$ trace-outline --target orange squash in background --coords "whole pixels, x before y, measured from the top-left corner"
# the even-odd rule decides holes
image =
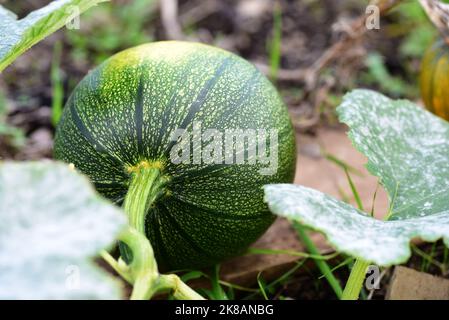
[[[439,40],[432,45],[426,52],[422,60],[420,76],[420,88],[422,98],[427,109],[433,113],[449,121],[449,45],[443,40]]]

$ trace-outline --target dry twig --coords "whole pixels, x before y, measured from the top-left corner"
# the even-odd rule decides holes
[[[306,85],[306,89],[311,90],[316,87],[316,84],[320,71],[333,61],[339,57],[356,43],[361,40],[368,30],[366,27],[367,15],[364,14],[357,18],[348,26],[347,30],[340,40],[327,49],[315,62],[310,68],[301,68],[290,70],[283,69],[279,70],[278,77],[279,80],[304,82]],[[395,6],[399,4],[402,0],[372,0],[370,4],[378,6],[380,15],[384,15]],[[264,73],[269,72],[269,66],[258,64],[259,69]]]
[[[184,37],[181,26],[178,20],[178,0],[164,0],[160,2],[160,8],[162,23],[168,39],[175,40],[182,40]]]

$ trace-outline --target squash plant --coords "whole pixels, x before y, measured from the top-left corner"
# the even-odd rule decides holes
[[[447,196],[449,189],[449,123],[433,115],[410,102],[403,100],[394,101],[380,94],[367,90],[356,90],[344,97],[344,101],[337,109],[340,120],[350,127],[349,135],[355,147],[368,158],[367,167],[370,173],[377,176],[389,195],[390,207],[383,221],[375,219],[368,214],[318,191],[297,185],[283,184],[276,184],[265,186],[265,199],[272,212],[304,224],[324,233],[331,244],[340,251],[357,258],[342,297],[344,299],[358,299],[367,266],[372,263],[382,266],[389,266],[406,262],[411,254],[409,243],[413,238],[420,238],[426,241],[435,241],[443,237],[445,245],[449,247],[449,202]]]
[[[135,287],[131,298],[150,298],[155,292],[173,290],[173,297],[180,299],[203,299],[197,293],[188,287],[175,275],[159,275],[151,246],[148,240],[131,227],[127,226],[126,217],[121,210],[97,194],[89,180],[65,164],[48,161],[22,163],[6,162],[0,163],[0,235],[0,299],[123,299],[124,295],[121,283],[95,265],[94,259],[100,255],[127,281]],[[129,265],[115,259],[104,250],[112,247],[117,239],[124,242],[132,249],[136,257]],[[142,297],[138,293],[142,291],[141,285],[149,288]]]
[[[117,299],[122,297],[120,285],[95,266],[93,260],[99,251],[112,245],[117,234],[125,225],[125,220],[119,210],[99,197],[93,190],[86,178],[82,177],[64,165],[46,161],[25,163],[0,162],[0,239],[0,299]],[[64,25],[71,16],[67,7],[76,5],[80,13],[101,1],[95,0],[57,0],[18,21],[14,13],[0,6],[0,72],[33,45]],[[98,224],[98,219],[102,219],[106,224]],[[92,216],[92,211],[96,212],[96,217]]]
[[[180,299],[203,299],[198,294],[188,287],[175,275],[159,275],[150,242],[132,227],[125,227],[124,218],[117,208],[109,204],[95,193],[87,180],[74,171],[72,166],[43,161],[31,163],[0,163],[0,216],[2,223],[0,227],[2,241],[0,259],[0,297],[6,299],[101,299],[122,298],[122,293],[117,282],[110,279],[94,265],[93,258],[100,254],[99,250],[111,245],[115,234],[135,255],[131,263],[127,264],[121,260],[117,261],[106,251],[102,250],[101,255],[125,280],[134,285],[135,289],[131,298],[150,298],[155,292],[163,290],[173,290],[173,297]],[[69,17],[67,9],[72,5],[76,5],[80,13],[100,1],[71,0],[56,0],[45,7],[31,13],[24,19],[17,21],[14,14],[0,6],[0,34],[3,40],[0,44],[0,72],[31,46],[63,25]]]
[[[447,89],[449,86],[449,47],[446,41],[442,39],[440,39],[427,50],[422,61],[420,77],[420,85],[422,98],[428,110],[441,117],[449,121],[449,101],[447,93]]]
[[[69,101],[56,137],[56,157],[75,164],[77,169],[87,174],[101,193],[124,207],[129,220],[127,224],[119,208],[100,198],[85,179],[66,165],[49,162],[16,164],[0,163],[0,219],[7,222],[0,225],[0,298],[120,298],[120,286],[93,265],[92,261],[99,253],[124,279],[134,286],[131,298],[146,299],[161,291],[172,290],[176,299],[203,299],[175,275],[159,273],[150,238],[155,245],[156,255],[164,268],[192,265],[206,265],[240,252],[270,224],[273,218],[262,203],[260,187],[265,183],[265,199],[273,213],[296,220],[325,233],[336,248],[357,258],[343,295],[346,300],[358,298],[368,262],[385,266],[405,262],[410,255],[409,241],[416,236],[431,242],[441,238],[449,246],[449,203],[446,198],[449,186],[449,124],[407,101],[394,101],[371,91],[359,90],[347,95],[338,110],[341,120],[350,126],[350,135],[356,147],[368,157],[368,170],[379,178],[390,196],[391,204],[385,221],[376,220],[363,212],[319,192],[304,187],[277,183],[291,181],[295,164],[294,137],[286,111],[272,86],[249,64],[227,52],[202,45],[173,42],[166,42],[134,48],[111,58],[84,78]],[[261,166],[238,166],[170,163],[167,151],[175,143],[166,136],[173,129],[191,130],[196,120],[219,129],[276,127],[279,131],[279,170],[271,176],[260,174]],[[18,22],[0,6],[0,32],[5,40],[0,46],[0,71],[30,46],[61,25],[64,5],[77,2],[87,5],[98,1],[58,1]],[[80,268],[82,282],[67,285],[67,266]],[[111,248],[114,238],[122,242],[123,257],[116,260],[104,249]],[[162,228],[154,228],[153,219]],[[10,34],[5,30],[12,27],[14,32]]]
[[[449,121],[449,97],[448,93],[449,83],[449,5],[438,2],[440,1],[426,0],[419,0],[431,20],[441,33],[441,37],[434,42],[426,51],[421,63],[420,82],[421,95],[428,110]]]
[[[296,163],[295,139],[287,109],[271,83],[252,65],[230,52],[198,43],[168,41],[148,44],[129,49],[115,55],[93,70],[80,82],[68,101],[56,133],[55,144],[55,157],[68,163],[73,163],[77,169],[89,176],[99,192],[119,205],[123,204],[131,225],[151,240],[158,263],[162,269],[198,268],[211,265],[242,252],[270,226],[274,219],[263,200],[262,185],[269,183],[292,182]],[[271,174],[264,174],[267,165],[255,160],[257,155],[248,155],[247,164],[237,164],[235,159],[246,150],[240,149],[237,141],[231,141],[232,150],[226,147],[224,139],[196,140],[198,126],[202,126],[202,134],[208,130],[225,134],[236,129],[241,137],[247,130],[276,129],[278,150],[269,150],[277,155],[277,168]],[[179,162],[173,160],[172,153],[178,143],[190,150],[190,140],[185,144],[185,136],[173,137],[178,129],[192,134],[192,152],[188,151],[186,158]],[[132,252],[121,246],[125,261],[131,261]],[[209,152],[215,161],[205,161],[204,154]],[[257,142],[265,146],[267,136]],[[218,144],[224,147],[210,149]],[[247,140],[245,146],[254,142]]]
[[[157,258],[164,268],[206,266],[241,252],[271,224],[274,218],[263,202],[262,184],[279,182],[291,182],[295,168],[295,146],[293,130],[285,107],[272,85],[250,64],[229,52],[203,45],[177,42],[167,42],[147,45],[125,51],[111,58],[87,76],[80,84],[70,98],[56,135],[55,156],[72,164],[91,178],[98,191],[124,208],[131,226],[119,236],[123,258],[116,260],[104,250],[101,255],[124,279],[134,286],[131,298],[148,299],[157,291],[173,289],[175,298],[202,299],[174,275],[160,275],[148,237],[155,245]],[[190,130],[195,122],[216,130],[242,130],[275,129],[280,150],[269,150],[271,156],[276,156],[276,169],[270,174],[262,174],[266,169],[261,162],[246,166],[221,163],[172,163],[168,157],[170,150],[177,141],[170,140],[170,135],[175,129]],[[2,23],[0,30],[6,39],[1,48],[1,68],[5,67],[22,52],[66,22],[67,5],[90,6],[99,1],[72,1],[58,0],[17,22],[10,12],[2,8]]]

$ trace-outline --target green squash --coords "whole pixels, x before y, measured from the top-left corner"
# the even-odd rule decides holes
[[[449,45],[442,39],[433,44],[426,52],[421,63],[420,84],[421,95],[427,109],[433,113],[449,121]]]
[[[227,51],[197,43],[167,41],[143,45],[118,53],[90,72],[75,89],[68,101],[56,133],[54,154],[56,158],[75,165],[78,170],[88,175],[100,193],[118,204],[122,204],[136,168],[151,166],[159,168],[164,181],[145,218],[145,233],[152,243],[158,264],[164,269],[193,268],[208,266],[240,253],[261,236],[275,219],[263,201],[263,185],[271,183],[289,183],[294,179],[296,159],[295,138],[287,109],[273,86],[255,67],[243,59]],[[171,159],[171,152],[180,140],[172,139],[175,129],[185,129],[194,135],[194,123],[201,125],[202,133],[207,129],[215,129],[223,134],[232,129],[276,129],[278,134],[277,166],[272,175],[262,174],[260,169],[269,167],[261,161],[251,164],[206,163],[204,159],[195,158],[195,141],[185,164]],[[200,146],[204,152],[209,142],[203,140]],[[230,150],[223,147],[224,154]]]

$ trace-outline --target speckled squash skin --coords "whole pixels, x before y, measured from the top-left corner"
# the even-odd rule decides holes
[[[420,77],[420,83],[421,95],[425,105],[428,110],[444,119],[449,121],[449,45],[443,40],[439,40],[432,45],[426,52],[422,61]]]
[[[56,158],[75,165],[77,169],[88,175],[100,193],[118,204],[123,202],[130,180],[130,175],[126,169],[143,161],[161,161],[164,165],[162,171],[170,179],[163,196],[158,199],[146,217],[146,233],[153,246],[157,260],[162,269],[195,268],[208,266],[240,253],[265,232],[274,219],[263,200],[263,185],[271,183],[289,183],[294,179],[296,159],[295,138],[287,109],[273,86],[253,65],[232,53],[213,47],[196,43],[168,41],[148,44],[126,50],[115,55],[88,74],[79,84],[69,99],[56,133],[54,154]],[[193,121],[201,121],[203,130],[214,127],[222,132],[226,129],[277,129],[279,138],[278,169],[274,175],[261,175],[259,169],[265,165],[187,164],[174,164],[169,159],[172,131],[179,128],[191,129]]]

